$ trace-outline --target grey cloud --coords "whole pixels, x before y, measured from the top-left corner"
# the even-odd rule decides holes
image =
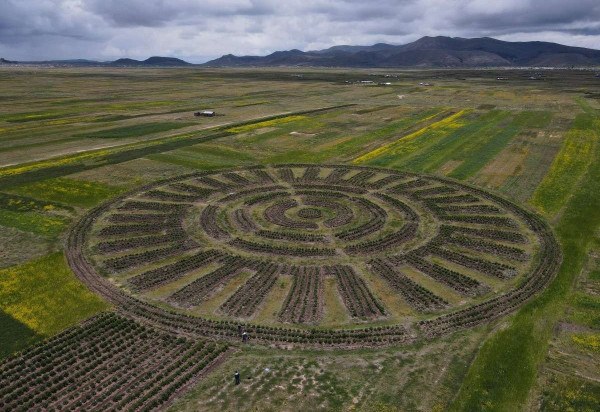
[[[582,24],[592,24],[600,21],[600,3],[596,0],[579,0],[575,1],[553,0],[546,0],[540,1],[534,0],[516,1],[514,7],[490,13],[483,10],[469,8],[468,3],[464,5],[465,13],[458,14],[454,22],[458,26],[490,31],[514,32],[518,30],[525,31],[540,31],[549,29],[560,30],[566,25],[578,22]]]
[[[330,21],[345,22],[366,22],[374,20],[378,20],[394,18],[400,21],[405,21],[423,13],[423,8],[418,6],[418,0],[395,1],[393,0],[369,1],[345,0],[341,0],[336,2],[317,2],[315,5],[310,3],[304,6],[299,7],[302,12],[309,14],[320,14],[326,16]]]
[[[0,4],[0,45],[12,42],[20,43],[36,37],[62,37],[82,40],[86,39],[93,40],[101,39],[104,34],[96,27],[100,21],[95,15],[86,13],[82,10],[70,7],[69,2],[59,2],[48,0],[3,0]]]
[[[228,16],[251,16],[265,14],[272,12],[272,6],[267,2],[248,0],[207,0],[203,1],[185,0],[174,1],[164,0],[91,0],[86,3],[86,8],[102,17],[111,24],[123,27],[145,26],[150,27],[163,26],[172,22],[176,23],[191,24],[206,18]]]
[[[228,53],[241,54],[265,54],[278,50],[296,48],[308,50],[340,44],[371,44],[376,42],[405,43],[426,35],[442,35],[466,37],[490,36],[511,40],[547,40],[588,47],[600,47],[600,2],[596,0],[473,0],[293,0],[0,0],[0,56],[11,59],[87,58],[110,59],[121,57],[145,58],[151,55],[174,55],[198,62]]]

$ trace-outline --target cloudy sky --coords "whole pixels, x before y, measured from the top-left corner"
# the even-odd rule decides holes
[[[341,44],[364,45],[380,42],[403,44],[427,35],[474,37],[488,36],[506,40],[541,40],[600,49],[600,0],[288,0],[0,0],[0,57],[15,60],[33,60],[83,58],[105,60],[126,57],[143,59],[153,55],[174,56],[198,63],[229,53],[238,55],[253,54],[263,55],[274,51],[291,49],[312,50]]]

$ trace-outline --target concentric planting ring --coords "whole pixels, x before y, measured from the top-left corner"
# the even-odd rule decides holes
[[[446,179],[382,169],[337,165],[293,165],[259,166],[186,175],[151,184],[94,209],[74,227],[68,242],[68,259],[75,272],[90,288],[114,302],[123,313],[180,333],[234,339],[243,327],[256,339],[269,343],[333,346],[379,345],[411,341],[421,336],[435,336],[460,328],[469,327],[509,313],[547,284],[556,271],[562,255],[550,230],[537,216],[496,195]]]

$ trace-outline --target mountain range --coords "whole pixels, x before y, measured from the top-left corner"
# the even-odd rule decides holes
[[[383,68],[408,67],[458,68],[481,67],[569,67],[600,66],[600,50],[568,46],[555,43],[534,41],[528,42],[508,42],[487,37],[479,38],[465,38],[440,36],[434,37],[425,36],[414,42],[402,45],[380,43],[369,46],[340,45],[321,50],[303,51],[295,49],[286,51],[277,51],[266,56],[236,56],[229,54],[197,66],[212,67],[267,67],[290,66],[323,67]],[[178,58],[154,56],[144,60],[137,60],[126,58],[105,62],[81,59],[29,62],[19,62],[0,59],[0,64],[24,64],[78,66],[135,67],[171,67],[192,66],[192,64]]]
[[[440,36],[436,37],[424,37],[414,42],[403,45],[395,45],[380,43],[369,46],[335,46],[328,49],[304,52],[299,50],[280,51],[264,56],[236,56],[229,54],[203,64],[210,67],[285,66],[352,67],[376,68],[411,67],[534,67],[552,67],[591,66],[600,65],[600,50],[568,46],[546,42],[508,42],[487,37],[468,39],[464,38]]]

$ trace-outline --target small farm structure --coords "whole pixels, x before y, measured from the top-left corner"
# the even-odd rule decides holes
[[[194,113],[194,116],[199,117],[214,117],[216,114],[216,112],[212,110],[202,110],[204,111],[199,111]]]

